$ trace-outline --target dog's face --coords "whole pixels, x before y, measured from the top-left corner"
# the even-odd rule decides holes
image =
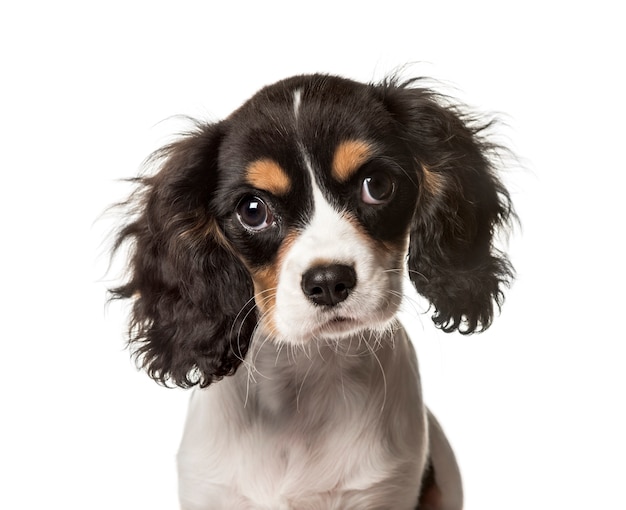
[[[137,215],[119,234],[118,245],[127,239],[134,240],[130,281],[113,292],[120,298],[134,297],[130,338],[149,373],[160,382],[172,381],[182,386],[203,385],[235,372],[256,332],[266,340],[299,344],[343,338],[365,330],[384,331],[400,306],[405,265],[413,285],[435,306],[434,322],[448,332],[457,329],[469,333],[488,326],[511,272],[507,259],[492,247],[493,232],[512,214],[507,193],[495,174],[490,157],[494,148],[481,135],[484,127],[442,101],[430,90],[389,82],[372,86],[334,77],[317,75],[293,77],[261,90],[223,122],[199,125],[193,133],[158,152],[154,158],[163,160],[156,174],[142,179],[135,203]]]
[[[229,128],[221,142],[218,163],[219,178],[216,191],[217,215],[226,237],[249,270],[254,286],[260,326],[271,339],[292,343],[305,343],[317,338],[338,338],[366,329],[382,329],[394,316],[401,300],[403,271],[407,251],[410,226],[419,194],[418,178],[410,152],[397,142],[401,136],[392,116],[366,85],[330,80],[313,88],[307,80],[293,80],[262,91],[228,119]]]

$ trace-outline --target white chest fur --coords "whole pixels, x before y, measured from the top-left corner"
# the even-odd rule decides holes
[[[309,352],[265,344],[249,353],[249,365],[241,367],[237,374],[193,395],[178,460],[181,503],[184,510],[232,508],[277,509],[321,509],[415,508],[420,479],[426,458],[427,430],[415,354],[403,330],[397,329],[393,339],[384,339],[376,350],[373,339],[356,339],[341,346],[316,347]]]

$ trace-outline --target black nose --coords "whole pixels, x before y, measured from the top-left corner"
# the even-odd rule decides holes
[[[331,264],[333,265],[316,266],[306,271],[302,278],[301,286],[304,293],[309,300],[318,305],[330,306],[334,306],[345,300],[356,285],[356,273],[353,267],[339,264]]]

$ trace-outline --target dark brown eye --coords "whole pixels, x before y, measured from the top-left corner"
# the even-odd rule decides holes
[[[364,203],[371,205],[378,205],[386,203],[390,201],[395,191],[395,184],[392,178],[386,173],[381,171],[377,171],[368,176],[362,181],[361,198]]]
[[[275,221],[272,211],[262,199],[254,196],[248,196],[241,200],[237,207],[237,213],[239,220],[243,226],[251,230],[260,231],[270,227]]]

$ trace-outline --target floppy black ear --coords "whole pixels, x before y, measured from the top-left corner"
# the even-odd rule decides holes
[[[137,179],[138,189],[126,204],[134,213],[134,217],[118,234],[115,251],[126,241],[130,241],[129,278],[125,284],[112,290],[112,298],[128,298],[134,300],[129,327],[129,343],[139,363],[151,377],[163,384],[171,383],[185,388],[198,384],[203,387],[224,376],[233,374],[246,354],[256,321],[253,309],[253,285],[249,274],[224,238],[212,212],[212,197],[218,180],[217,155],[221,137],[219,124],[198,125],[193,132],[156,152],[151,161],[161,164],[155,175]]]
[[[419,197],[411,229],[408,262],[410,277],[418,292],[430,300],[435,310],[433,321],[446,332],[458,330],[463,333],[485,330],[492,323],[495,303],[499,308],[503,300],[503,287],[508,285],[513,275],[513,270],[506,256],[493,247],[493,237],[499,228],[507,225],[514,215],[508,193],[496,174],[494,166],[499,149],[485,139],[484,134],[490,123],[482,123],[466,114],[457,106],[450,106],[446,100],[426,88],[414,88],[411,81],[401,85],[390,83],[385,86],[385,97],[389,109],[394,112],[405,140],[414,159],[419,183]]]

